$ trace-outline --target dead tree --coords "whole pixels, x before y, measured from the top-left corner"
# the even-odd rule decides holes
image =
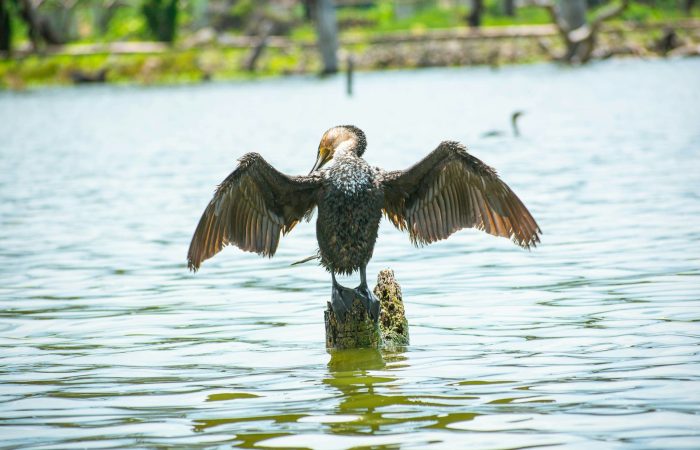
[[[314,16],[317,33],[317,41],[323,64],[322,74],[328,74],[337,73],[338,69],[338,62],[337,53],[339,45],[338,42],[338,30],[335,6],[333,0],[314,0]]]
[[[252,46],[248,55],[245,59],[243,65],[244,70],[251,72],[255,72],[258,60],[259,60],[267,46],[270,37],[276,28],[274,23],[269,20],[264,20],[260,25],[258,35],[255,44]]]
[[[0,2],[8,6],[11,2],[20,19],[25,25],[30,43],[34,51],[40,51],[46,46],[64,44],[72,38],[70,34],[72,27],[68,26],[72,23],[74,10],[78,0],[63,0],[59,2],[47,3],[43,0],[5,0]],[[42,6],[50,7],[39,11]]]
[[[484,4],[483,0],[472,0],[472,4],[471,9],[467,17],[467,21],[470,27],[476,28],[480,27],[483,12]]]
[[[30,0],[15,0],[16,5],[21,19],[26,25],[28,37],[31,43],[33,51],[37,51],[40,50],[40,46],[41,34],[39,21],[34,6]]]
[[[39,31],[44,41],[47,45],[61,45],[70,41],[76,37],[77,29],[75,25],[75,9],[79,0],[64,0],[53,2],[45,2],[45,0],[34,0],[34,7],[37,12]],[[39,10],[42,5],[45,7]]]
[[[600,10],[589,23],[586,18],[586,0],[557,0],[556,4],[549,2],[537,3],[548,11],[566,47],[564,55],[551,55],[556,59],[571,64],[584,64],[591,59],[596,43],[598,33],[603,22],[621,14],[628,6],[630,0],[622,0],[616,4],[612,4]]]

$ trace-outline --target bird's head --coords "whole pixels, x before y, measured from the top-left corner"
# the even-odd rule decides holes
[[[315,164],[311,171],[311,173],[319,169],[328,162],[332,160],[337,152],[351,152],[361,158],[366,148],[366,138],[364,132],[355,126],[349,125],[343,125],[334,127],[326,131],[322,137],[318,148],[317,159]]]
[[[518,120],[521,116],[525,114],[525,112],[523,111],[517,110],[519,111],[514,111],[511,116],[511,122],[512,130],[515,137],[520,136],[520,133],[518,125]]]

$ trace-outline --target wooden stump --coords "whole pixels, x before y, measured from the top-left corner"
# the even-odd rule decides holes
[[[375,323],[370,316],[359,298],[355,298],[351,309],[342,323],[338,321],[329,301],[324,315],[326,332],[326,345],[328,349],[377,348],[381,346],[400,346],[409,344],[408,327],[399,284],[395,280],[393,270],[385,269],[379,273],[374,293],[379,300],[381,309],[379,323]]]
[[[379,273],[377,284],[374,289],[374,294],[380,301],[381,310],[379,322],[382,340],[382,343],[386,346],[403,346],[409,344],[409,337],[408,322],[405,316],[405,310],[402,298],[401,287],[395,279],[393,270],[389,269],[384,269]]]

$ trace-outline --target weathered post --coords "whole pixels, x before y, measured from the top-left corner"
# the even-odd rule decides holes
[[[379,272],[377,284],[374,289],[375,296],[379,299],[381,311],[378,323],[373,320],[359,298],[355,298],[352,307],[342,322],[338,321],[329,301],[324,315],[326,332],[326,345],[328,349],[377,348],[381,346],[400,346],[409,344],[408,325],[405,315],[400,286],[395,280],[393,271],[388,268]]]
[[[409,337],[408,322],[405,315],[405,310],[402,296],[401,287],[395,278],[393,270],[389,269],[384,269],[379,273],[377,284],[374,289],[374,294],[380,301],[380,305],[381,311],[379,321],[382,343],[385,346],[403,346],[409,344]]]
[[[353,83],[354,61],[352,55],[348,53],[347,62],[346,85],[346,92],[348,96],[353,96]]]

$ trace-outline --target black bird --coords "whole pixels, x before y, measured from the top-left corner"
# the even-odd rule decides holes
[[[524,111],[514,111],[511,115],[511,125],[512,133],[514,137],[520,137],[520,131],[518,125],[518,121],[521,116],[524,115]],[[486,132],[481,135],[482,138],[499,137],[506,136],[508,132],[501,130],[491,130]]]
[[[358,127],[348,125],[333,127],[324,133],[319,146],[315,165],[308,176],[288,176],[278,171],[256,153],[249,153],[240,158],[238,167],[219,185],[205,210],[193,235],[188,254],[188,267],[195,272],[203,262],[231,243],[243,250],[270,257],[274,255],[281,235],[286,235],[302,219],[309,220],[314,210],[318,206],[317,235],[320,262],[332,275],[332,307],[339,320],[343,320],[355,296],[360,297],[374,319],[378,321],[379,305],[367,284],[366,267],[372,256],[382,212],[398,229],[408,231],[411,242],[418,246],[444,239],[462,228],[476,228],[497,236],[507,237],[522,248],[534,247],[539,241],[540,228],[519,198],[497,175],[494,170],[467,152],[459,142],[445,141],[418,163],[404,171],[386,171],[369,165],[362,157],[367,145],[365,135]],[[361,284],[353,291],[338,284],[334,275],[351,273],[360,271]]]

